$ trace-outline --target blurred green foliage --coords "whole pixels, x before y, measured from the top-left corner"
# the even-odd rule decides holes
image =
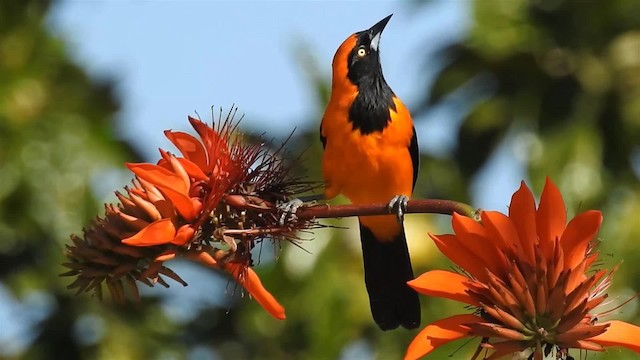
[[[162,299],[148,295],[141,305],[117,306],[84,296],[76,297],[63,287],[70,281],[59,277],[65,241],[101,211],[91,187],[104,173],[121,170],[123,161],[139,161],[131,145],[115,139],[114,114],[118,107],[110,84],[96,82],[68,58],[63,40],[50,36],[43,23],[49,4],[37,1],[0,1],[0,280],[12,298],[27,310],[47,310],[35,325],[26,350],[13,352],[0,348],[0,358],[51,359],[97,358],[102,359],[330,359],[360,356],[387,359],[399,358],[416,332],[401,330],[383,333],[371,321],[364,285],[357,231],[348,220],[332,222],[352,229],[321,230],[301,245],[310,253],[285,244],[281,252],[265,247],[264,252],[276,251],[277,261],[264,260],[257,270],[266,285],[286,307],[288,319],[282,323],[272,319],[256,304],[243,298],[232,311],[212,305],[196,308],[197,314],[180,322],[163,311]],[[432,88],[420,90],[429,95],[414,113],[419,115],[435,104],[446,104],[457,90],[470,89],[467,100],[472,106],[457,129],[458,145],[445,156],[424,155],[416,196],[470,200],[470,187],[500,146],[506,147],[521,163],[534,190],[539,192],[548,174],[563,191],[571,214],[586,208],[602,209],[606,220],[601,233],[603,254],[612,254],[610,264],[625,260],[614,281],[613,298],[619,301],[640,290],[640,271],[632,265],[640,261],[635,244],[640,235],[640,85],[640,2],[634,0],[594,1],[565,0],[476,0],[471,2],[472,28],[465,39],[438,54],[447,62]],[[318,162],[322,151],[316,129],[330,89],[330,81],[308,53],[301,60],[318,103],[309,115],[309,130],[298,132],[289,144],[292,155],[305,150],[304,170],[311,179],[321,179]],[[426,231],[448,231],[434,224],[435,217],[411,216],[406,223],[416,274],[430,268],[450,267],[425,237]],[[423,299],[423,324],[463,310],[460,305],[435,299]],[[475,350],[475,344],[454,343],[439,350],[430,358],[463,358]],[[615,315],[640,325],[636,301]],[[596,358],[625,359],[634,355],[614,349]],[[181,306],[192,309],[195,305],[184,300]]]
[[[22,319],[29,319],[29,314],[41,312],[33,328],[18,337],[30,347],[17,357],[28,359],[59,359],[92,358],[105,351],[103,345],[112,350],[132,341],[123,358],[137,358],[128,355],[137,351],[145,355],[152,346],[134,340],[136,331],[146,331],[150,343],[158,329],[147,328],[142,320],[135,328],[129,326],[154,311],[152,306],[141,311],[100,306],[93,299],[77,297],[65,289],[68,280],[57,277],[64,270],[59,264],[64,261],[63,250],[71,232],[77,232],[102,210],[94,198],[92,184],[108,172],[119,171],[124,160],[135,161],[138,157],[131,147],[115,138],[114,115],[119,108],[110,83],[100,83],[90,79],[82,69],[68,59],[64,42],[50,35],[43,22],[50,4],[42,1],[2,1],[0,5],[0,280],[15,302],[24,304],[13,314]],[[98,344],[74,335],[78,320],[98,316],[108,324],[109,334]],[[0,358],[15,356],[12,345],[0,344]],[[8,333],[26,324],[2,323],[3,330]]]

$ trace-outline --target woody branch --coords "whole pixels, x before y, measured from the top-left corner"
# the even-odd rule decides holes
[[[357,216],[392,215],[396,213],[386,203],[359,205],[333,205],[325,204],[299,208],[296,212],[296,221],[301,221],[325,218],[339,218]],[[291,227],[285,225],[280,227],[237,229],[220,229],[217,237],[230,245],[230,249],[225,251],[217,249],[209,255],[203,254],[214,250],[207,245],[193,254],[186,254],[199,257],[206,256],[213,256],[213,260],[208,260],[212,265],[236,252],[234,238],[252,237],[272,234],[276,235],[291,232]],[[478,210],[467,204],[449,200],[433,199],[424,199],[408,201],[405,213],[425,213],[451,215],[455,213],[476,219]],[[235,196],[228,196],[226,201],[233,201],[234,205],[244,209],[250,209],[260,212],[270,212],[275,209],[272,204],[265,201],[256,206],[256,199],[251,196],[251,202],[241,200],[246,198]],[[163,261],[166,259],[157,259]]]
[[[303,220],[317,218],[336,218],[358,216],[385,215],[394,214],[393,210],[389,208],[388,203],[376,203],[378,204],[355,205],[330,205],[326,204],[300,208],[296,213],[297,218]],[[478,211],[469,205],[451,200],[429,199],[423,199],[421,200],[412,200],[407,203],[407,208],[405,213],[426,213],[450,215],[454,213],[474,218]]]

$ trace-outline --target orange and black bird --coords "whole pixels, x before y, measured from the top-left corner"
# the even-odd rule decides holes
[[[387,202],[398,215],[364,216],[359,218],[361,243],[363,252],[365,281],[374,320],[382,330],[389,330],[402,326],[408,329],[417,328],[420,323],[420,307],[417,293],[407,286],[406,282],[414,278],[402,222],[403,213],[416,181],[419,161],[419,153],[415,130],[409,111],[388,85],[383,76],[379,53],[381,33],[390,19],[391,14],[367,30],[358,32],[350,36],[340,45],[333,59],[333,71],[331,96],[320,125],[320,136],[324,149],[322,164],[326,200],[343,193],[353,204],[367,204]]]

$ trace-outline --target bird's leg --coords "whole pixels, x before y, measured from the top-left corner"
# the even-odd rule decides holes
[[[324,199],[324,194],[314,194],[312,195],[304,196],[282,203],[277,206],[282,212],[279,221],[279,225],[282,226],[287,222],[297,220],[296,211],[301,207],[306,204],[312,204],[319,200]]]
[[[395,195],[391,200],[388,205],[389,211],[396,214],[398,222],[402,224],[403,223],[404,215],[407,209],[407,205],[409,198],[405,195]]]

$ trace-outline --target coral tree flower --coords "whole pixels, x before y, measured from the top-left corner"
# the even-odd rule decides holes
[[[557,187],[547,178],[538,209],[530,191],[523,182],[519,190],[512,197],[508,215],[493,211],[481,212],[481,223],[454,213],[452,224],[455,234],[431,236],[440,251],[449,258],[461,269],[461,273],[439,270],[430,271],[409,282],[410,286],[421,294],[455,300],[476,308],[476,313],[457,315],[439,320],[425,327],[416,337],[407,350],[405,359],[416,359],[451,341],[466,337],[479,337],[483,339],[473,358],[495,359],[518,352],[531,351],[530,358],[541,359],[555,349],[558,358],[566,358],[569,349],[601,351],[610,346],[621,346],[640,353],[640,327],[619,321],[599,322],[594,309],[607,298],[606,290],[610,284],[614,270],[588,271],[600,255],[594,249],[594,241],[603,219],[599,211],[585,211],[567,223],[564,201]]]
[[[126,164],[135,175],[133,186],[125,189],[126,193],[116,192],[120,204],[106,206],[106,217],[96,219],[82,237],[72,235],[73,246],[67,246],[67,257],[72,261],[64,265],[72,270],[62,275],[79,277],[69,287],[80,291],[94,291],[100,298],[102,282],[106,284],[115,301],[123,301],[127,292],[138,298],[136,281],[152,286],[156,282],[168,287],[160,275],[167,276],[186,285],[179,276],[164,266],[164,262],[180,256],[226,272],[239,282],[260,305],[275,318],[285,319],[284,309],[264,287],[257,275],[250,267],[252,262],[250,249],[259,241],[268,236],[291,238],[297,229],[311,226],[313,221],[302,221],[285,226],[279,225],[274,203],[300,191],[308,191],[307,186],[289,177],[288,169],[277,154],[261,145],[245,144],[234,132],[233,109],[226,120],[213,127],[189,116],[189,120],[199,137],[182,132],[166,131],[165,135],[180,152],[181,157],[160,149],[161,158],[157,164]]]

